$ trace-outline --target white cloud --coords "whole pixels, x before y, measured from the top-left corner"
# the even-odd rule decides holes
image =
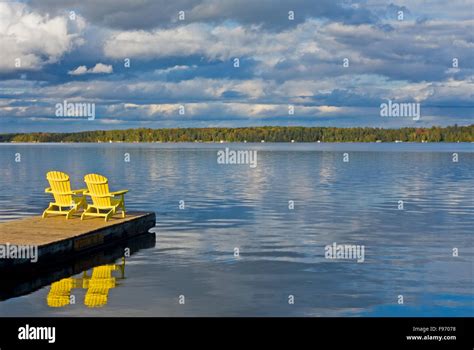
[[[75,69],[68,72],[69,75],[74,75],[95,74],[109,74],[113,72],[113,68],[112,65],[106,65],[101,63],[97,63],[94,67],[88,69],[85,65],[79,66]]]
[[[167,29],[160,29],[152,31],[126,31],[122,32],[116,31],[105,41],[104,52],[106,56],[114,58],[132,57],[145,58],[199,55],[212,59],[220,59],[224,60],[245,55],[270,53],[289,50],[287,41],[281,41],[284,37],[279,38],[269,33],[265,34],[256,26],[240,26],[219,25],[215,26],[202,23],[194,23],[186,25]]]
[[[18,70],[37,70],[42,68],[45,64],[56,63],[66,53],[70,51],[76,46],[81,45],[83,41],[80,35],[85,26],[84,20],[78,16],[75,21],[69,21],[67,16],[55,17],[51,17],[33,12],[24,4],[20,3],[0,2],[0,43],[2,59],[0,61],[0,72],[6,72]]]
[[[412,21],[390,23],[392,29],[367,24],[351,25],[338,22],[324,22],[313,19],[309,19],[304,22],[281,32],[271,32],[254,25],[192,23],[176,27],[150,30],[114,31],[104,40],[104,53],[106,57],[117,59],[131,57],[141,60],[169,57],[181,57],[200,56],[208,60],[216,60],[229,61],[234,58],[250,58],[247,67],[243,61],[240,66],[252,68],[255,75],[267,79],[289,80],[306,79],[310,77],[373,74],[383,75],[393,79],[416,81],[445,78],[443,73],[449,66],[450,57],[455,53],[463,64],[462,75],[469,74],[468,70],[472,70],[472,42],[469,29],[474,27],[474,20],[453,21],[445,20],[433,20],[420,23]],[[350,69],[341,70],[343,58],[349,58]],[[459,28],[466,28],[465,32]]]
[[[68,72],[68,74],[73,75],[80,75],[88,73],[86,72],[88,71],[86,66],[80,66],[75,69]]]
[[[222,102],[214,101],[210,102],[188,103],[182,105],[185,107],[185,114],[181,117],[188,118],[206,116],[216,114],[242,118],[268,118],[287,115],[288,111],[288,104],[249,103],[233,102]],[[180,104],[171,104],[167,103],[161,104],[140,104],[126,103],[110,105],[107,109],[107,113],[117,113],[121,116],[138,117],[142,119],[157,120],[161,118],[177,118]],[[298,117],[316,118],[341,113],[348,109],[332,106],[297,106]]]

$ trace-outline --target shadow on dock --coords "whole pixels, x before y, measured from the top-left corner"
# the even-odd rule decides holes
[[[80,255],[76,255],[70,258],[65,258],[54,263],[42,264],[37,264],[34,270],[28,269],[24,269],[21,267],[4,269],[0,270],[0,301],[29,294],[43,287],[78,274],[84,273],[93,268],[102,267],[102,265],[113,264],[116,260],[124,257],[125,251],[132,255],[140,250],[154,247],[156,240],[155,233],[151,232],[104,246],[100,249],[86,252]]]

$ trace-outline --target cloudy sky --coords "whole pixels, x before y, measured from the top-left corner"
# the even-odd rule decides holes
[[[53,131],[70,131],[140,127],[195,127],[279,125],[336,126],[367,126],[388,127],[472,124],[474,119],[473,93],[474,77],[474,2],[470,0],[383,1],[375,0],[116,0],[33,0],[29,1],[0,1],[0,132]],[[416,121],[411,118],[380,117],[380,104],[389,100],[402,103],[421,103],[421,119]],[[62,118],[55,115],[55,105],[63,102],[95,104],[96,119]],[[292,105],[295,114],[289,114]]]

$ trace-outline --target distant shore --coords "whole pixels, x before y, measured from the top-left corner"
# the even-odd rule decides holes
[[[467,126],[460,126],[456,125],[444,127],[387,129],[379,128],[358,127],[350,128],[322,127],[275,126],[230,128],[185,128],[151,129],[146,128],[117,130],[101,130],[70,133],[51,133],[45,132],[0,134],[0,143],[136,143],[196,142],[209,143],[240,142],[322,142],[326,143],[337,142],[454,142],[474,142],[474,124]]]

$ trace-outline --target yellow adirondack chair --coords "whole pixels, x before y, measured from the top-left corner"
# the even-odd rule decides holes
[[[49,193],[53,195],[55,202],[50,202],[49,206],[43,213],[42,217],[45,218],[48,214],[65,215],[67,220],[78,210],[82,207],[85,209],[87,205],[85,198],[81,194],[87,189],[71,190],[70,178],[67,174],[57,171],[49,171],[46,177],[51,187],[45,189],[45,193]]]
[[[82,220],[87,216],[100,217],[104,217],[106,222],[107,222],[109,218],[117,212],[118,208],[120,208],[122,212],[122,218],[124,218],[126,214],[124,196],[129,190],[124,190],[113,192],[109,192],[108,179],[100,174],[87,174],[84,179],[87,185],[88,190],[84,192],[84,195],[91,197],[93,204],[88,204],[87,209],[82,213],[81,220]]]

